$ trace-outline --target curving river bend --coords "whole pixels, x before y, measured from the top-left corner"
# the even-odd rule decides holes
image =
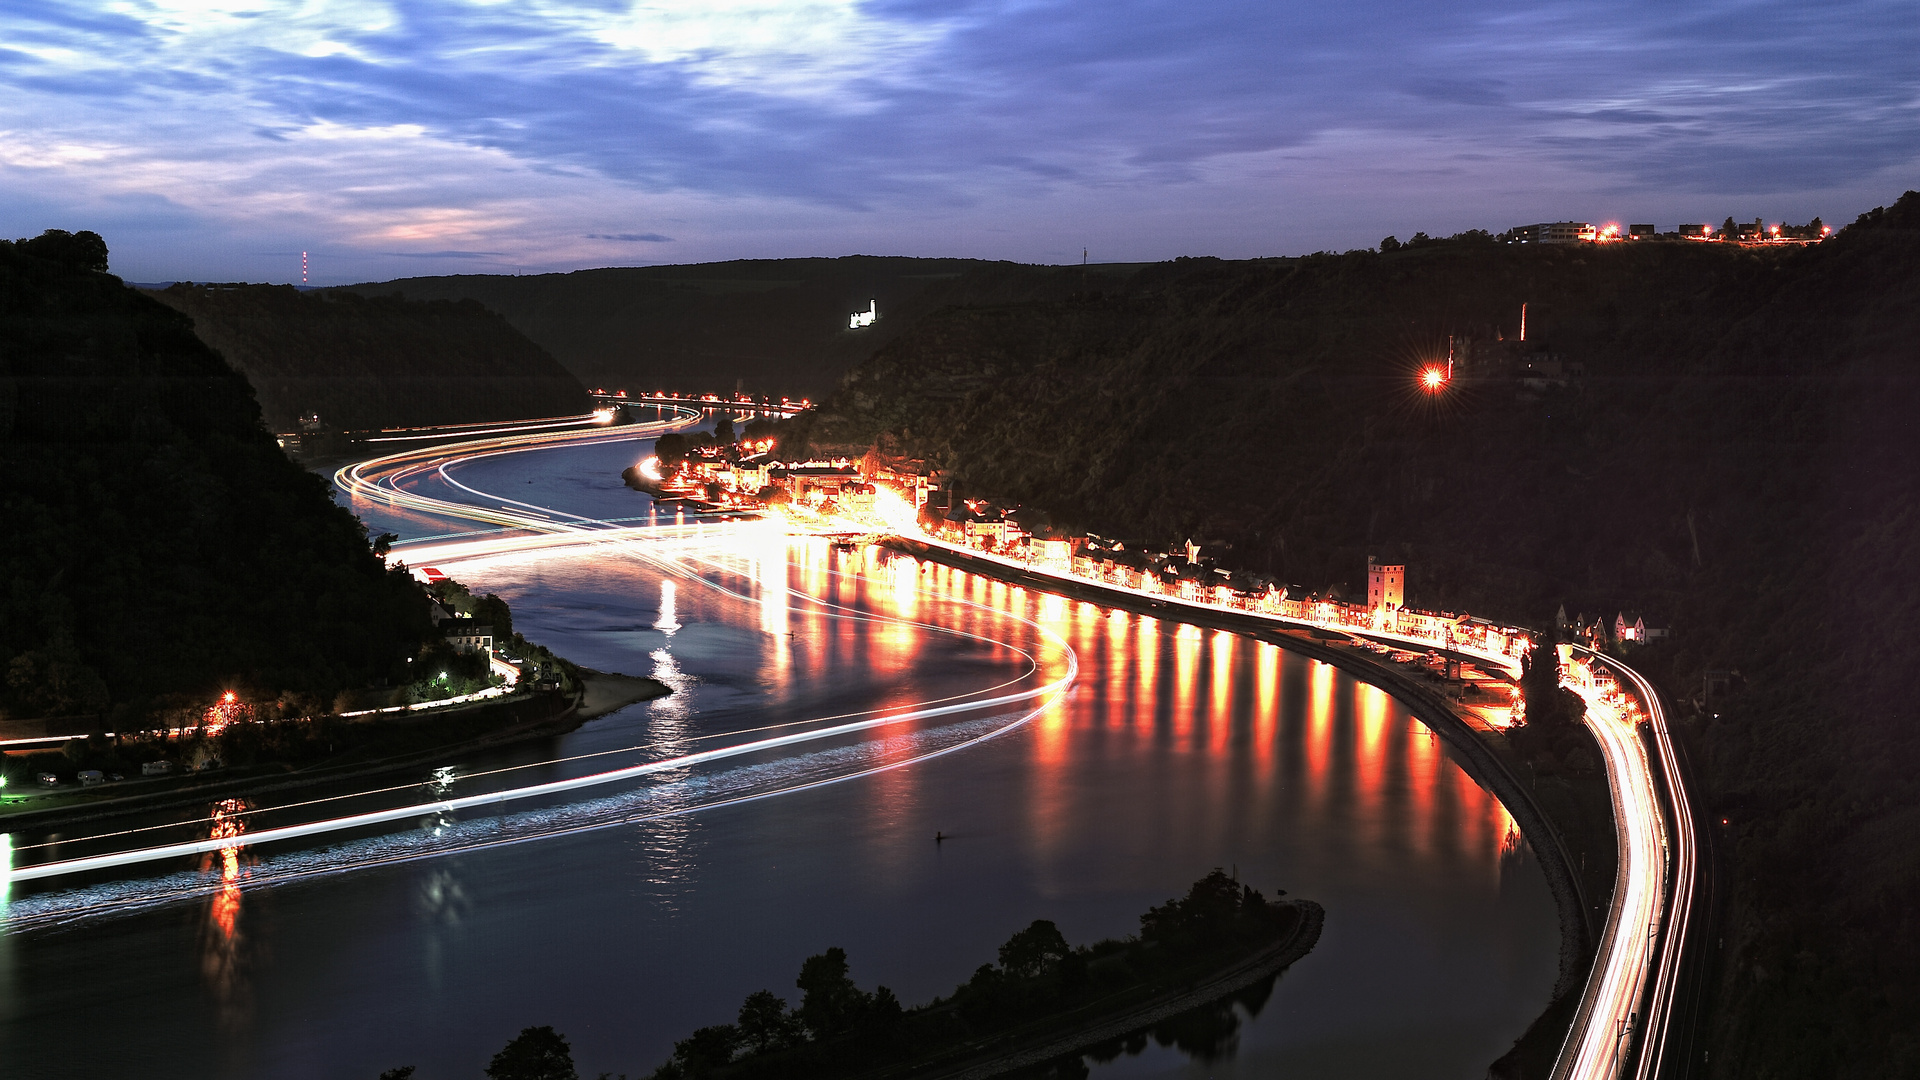
[[[520,765],[513,783],[535,783],[725,741],[777,723],[812,732],[827,719],[956,698],[1057,676],[1069,644],[1080,668],[1067,697],[1022,724],[1035,702],[961,712],[781,748],[495,813],[435,817],[245,856],[236,870],[214,861],[12,886],[0,948],[0,1072],[9,1077],[372,1077],[396,1064],[417,1064],[419,1080],[479,1076],[489,1055],[524,1025],[552,1024],[571,1038],[582,1075],[648,1073],[693,1027],[728,1021],[746,993],[764,987],[788,997],[801,959],[830,945],[845,946],[860,984],[886,983],[908,1004],[951,989],[1032,918],[1053,918],[1074,942],[1129,932],[1137,915],[1216,865],[1326,905],[1325,934],[1214,1061],[1158,1046],[1095,1068],[1098,1076],[1479,1077],[1543,1006],[1556,972],[1557,915],[1540,873],[1502,808],[1452,763],[1443,745],[1387,695],[1334,669],[1258,642],[1025,591],[907,558],[715,527],[662,555],[598,549],[497,557],[448,568],[466,583],[508,598],[522,633],[591,668],[660,676],[679,692],[595,720],[550,744],[455,763],[462,774]],[[650,505],[616,478],[640,451],[632,442],[550,448],[477,460],[448,470],[467,487],[591,517],[647,517]],[[355,504],[368,525],[416,539],[471,527]],[[70,838],[14,836],[15,847]]]

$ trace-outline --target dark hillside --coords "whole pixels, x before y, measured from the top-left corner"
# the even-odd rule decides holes
[[[184,282],[152,293],[156,298],[191,317],[198,336],[245,374],[256,390],[268,425],[275,431],[294,431],[299,416],[315,411],[328,426],[343,430],[584,414],[590,402],[577,379],[499,316],[472,301],[419,303],[388,297],[304,293],[288,285],[196,285]]]
[[[248,382],[195,336],[190,320],[102,271],[30,255],[0,242],[0,513],[7,541],[0,549],[0,712],[15,717],[99,714],[110,723],[174,703],[209,702],[224,688],[257,700],[287,691],[324,706],[336,691],[398,674],[430,631],[425,597],[404,572],[390,573],[370,551],[360,523],[330,501],[325,482],[290,462],[265,430]]]
[[[938,303],[943,289],[961,274],[990,267],[1018,273],[1029,268],[967,260],[852,256],[838,259],[747,260],[695,265],[600,269],[522,277],[481,275],[403,279],[336,290],[370,296],[399,294],[411,299],[473,299],[504,315],[513,326],[546,349],[589,385],[633,390],[680,389],[821,396],[846,371]],[[878,302],[881,317],[872,327],[849,330],[848,315],[871,300]]]
[[[1100,532],[1170,544],[1190,537],[1234,546],[1225,560],[1314,587],[1357,579],[1370,550],[1408,561],[1411,602],[1548,626],[1559,603],[1571,614],[1645,610],[1676,635],[1636,656],[1677,700],[1730,854],[1731,899],[1710,1034],[1712,1076],[1777,1077],[1913,1074],[1920,1066],[1920,958],[1907,901],[1920,893],[1920,799],[1909,775],[1920,762],[1920,729],[1908,685],[1920,662],[1910,617],[1920,593],[1904,571],[1920,549],[1920,195],[1911,194],[1819,247],[1781,251],[1682,243],[1509,247],[1470,237],[1399,250],[1244,263],[1178,260],[1066,298],[948,307],[923,320],[855,370],[821,414],[801,420],[796,436],[819,443],[885,441],[948,465],[968,493],[1019,499]],[[1431,397],[1415,386],[1420,364],[1444,361],[1453,335],[1455,381]],[[1739,671],[1731,687],[1700,708],[1707,669]],[[1522,302],[1528,305],[1528,342],[1515,343]]]

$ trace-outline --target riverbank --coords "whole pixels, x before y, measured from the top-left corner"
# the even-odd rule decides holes
[[[1301,900],[1284,902],[1299,913],[1294,929],[1278,942],[1196,979],[1147,988],[1144,999],[1095,1002],[1070,1015],[1039,1021],[1036,1030],[1010,1032],[999,1040],[1001,1045],[983,1052],[977,1047],[957,1061],[923,1063],[905,1071],[874,1074],[887,1080],[985,1080],[1085,1052],[1188,1011],[1210,1004],[1279,974],[1312,951],[1324,927],[1325,909],[1314,901]]]
[[[270,764],[189,776],[124,781],[90,788],[65,790],[8,798],[0,807],[0,829],[12,831],[55,828],[127,814],[189,807],[201,812],[210,799],[242,797],[391,774],[445,761],[449,756],[471,754],[565,734],[589,720],[647,700],[669,695],[672,689],[654,679],[581,669],[581,688],[572,695],[534,694],[450,709],[425,717],[383,722],[397,724],[452,721],[469,732],[466,736],[429,747],[372,758],[359,758],[360,750],[349,750],[324,761],[298,767]]]
[[[1317,902],[1269,899],[1217,867],[1179,896],[1142,914],[1138,934],[1072,947],[1051,920],[1036,919],[998,948],[998,963],[983,964],[951,994],[905,1010],[887,987],[862,992],[852,981],[846,951],[835,946],[805,960],[795,984],[806,993],[793,1011],[769,991],[751,993],[740,1007],[737,1023],[706,1026],[674,1044],[674,1056],[652,1073],[652,1080],[708,1077],[749,1080],[837,1077],[851,1080],[982,1080],[1050,1064],[1069,1076],[1083,1051],[1101,1054],[1152,1026],[1200,1009],[1213,1016],[1219,1038],[1232,1032],[1232,996],[1250,990],[1256,1012],[1280,970],[1309,952],[1319,939],[1325,913]]]
[[[1189,604],[1173,605],[1083,579],[1029,571],[896,534],[879,541],[883,546],[985,576],[1118,609],[1246,635],[1355,673],[1405,704],[1454,751],[1462,770],[1501,801],[1536,855],[1560,915],[1561,943],[1558,975],[1546,1009],[1521,1037],[1528,1045],[1558,1042],[1565,1024],[1556,1032],[1549,1020],[1560,1015],[1562,1003],[1580,991],[1591,968],[1599,929],[1613,886],[1612,860],[1592,860],[1591,868],[1574,855],[1565,835],[1571,831],[1585,838],[1614,835],[1609,802],[1605,821],[1559,820],[1582,809],[1576,800],[1556,804],[1560,817],[1550,814],[1517,772],[1522,763],[1503,737],[1465,715],[1457,706],[1367,649],[1348,644],[1353,638],[1328,632],[1282,628],[1270,620],[1228,610]]]

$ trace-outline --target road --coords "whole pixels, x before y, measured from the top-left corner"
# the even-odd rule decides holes
[[[1584,649],[1561,645],[1563,683],[1587,703],[1585,722],[1601,748],[1611,793],[1620,855],[1613,899],[1590,979],[1553,1074],[1556,1080],[1608,1080],[1628,1076],[1643,1080],[1661,1077],[1669,1061],[1667,1047],[1685,944],[1694,910],[1699,854],[1693,816],[1663,704],[1651,683],[1621,661]]]
[[[1605,760],[1621,857],[1612,902],[1592,973],[1553,1073],[1556,1080],[1652,1080],[1684,1073],[1683,1055],[1669,1052],[1683,957],[1695,911],[1700,858],[1693,811],[1663,704],[1651,683],[1624,663],[1586,650],[1563,647],[1563,681],[1587,702],[1586,719]],[[335,482],[354,495],[439,515],[493,523],[522,534],[407,548],[416,566],[439,554],[457,557],[585,543],[611,544],[664,568],[693,553],[674,550],[676,542],[702,543],[700,526],[630,529],[467,488],[447,473],[456,462],[558,443],[641,439],[702,418],[687,407],[679,419],[608,429],[546,433],[518,431],[381,457],[338,470]],[[248,838],[252,844],[359,827],[412,814],[538,797],[562,788],[533,786],[288,827],[284,837],[266,829]],[[1064,676],[999,697],[910,709],[870,721],[881,724],[960,710],[1023,703],[1035,715],[1071,686],[1078,663],[1067,649]],[[16,881],[231,847],[233,839],[214,838],[14,870]],[[769,749],[786,741],[784,737],[693,754],[677,764]],[[458,503],[408,489],[427,474],[463,495]],[[627,769],[567,780],[568,790],[628,779]],[[799,739],[846,733],[823,728]],[[1177,607],[1188,602],[1162,595],[1155,598]]]
[[[1611,907],[1582,1003],[1554,1069],[1555,1080],[1656,1080],[1663,1075],[1685,946],[1695,905],[1699,857],[1694,818],[1663,704],[1649,681],[1615,658],[1563,646],[1564,682],[1587,702],[1586,722],[1602,752],[1611,792],[1620,858]],[[1039,574],[1080,581],[1075,576],[916,533],[914,540]],[[1458,650],[1519,675],[1512,657],[1469,649]],[[1216,608],[1216,604],[1141,592],[1167,605]],[[1405,637],[1341,625],[1340,629],[1391,642]],[[1102,588],[1124,588],[1104,581]]]

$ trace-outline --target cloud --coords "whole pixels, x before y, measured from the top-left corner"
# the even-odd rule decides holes
[[[503,4],[463,0],[15,0],[0,16],[0,232],[23,233],[48,204],[67,220],[145,199],[176,208],[114,247],[156,261],[148,276],[183,276],[165,259],[308,246],[346,251],[339,264],[379,273],[382,258],[495,258],[518,266],[590,264],[607,243],[675,243],[676,258],[830,252],[820,244],[1021,258],[1100,241],[1124,258],[1206,251],[1238,255],[1369,244],[1385,233],[1504,225],[1523,218],[1604,213],[1603,199],[1673,214],[1725,216],[1715,199],[1764,195],[1775,214],[1820,212],[1835,220],[1895,194],[1920,160],[1920,27],[1907,0],[1848,0],[1816,7],[1782,0],[1711,0],[1689,5],[1551,0],[1535,5],[1361,0],[1345,5],[1183,0],[672,0]],[[611,213],[670,224],[675,234],[594,232]]]

